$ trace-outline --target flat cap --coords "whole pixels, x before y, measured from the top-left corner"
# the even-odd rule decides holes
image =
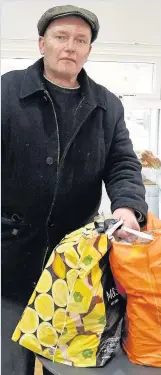
[[[98,19],[96,15],[90,11],[86,9],[80,8],[76,6],[70,5],[63,5],[61,6],[56,6],[47,10],[41,17],[37,24],[38,32],[40,36],[43,36],[45,32],[51,21],[58,18],[68,16],[76,16],[80,17],[86,21],[90,26],[92,31],[92,42],[96,39],[98,34],[99,28],[99,23]]]

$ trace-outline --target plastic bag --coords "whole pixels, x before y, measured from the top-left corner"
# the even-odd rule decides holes
[[[151,232],[155,240],[153,241],[131,244],[120,243],[113,240],[112,249],[110,255],[110,262],[112,271],[115,278],[118,289],[122,294],[127,293],[127,299],[126,322],[123,338],[123,347],[131,361],[141,365],[149,365],[159,367],[161,367],[161,221],[152,214],[149,212],[148,217],[147,226],[143,229]]]
[[[122,322],[124,314],[124,301],[117,291],[110,268],[109,261],[109,252],[110,244],[107,237],[104,233],[98,233],[104,231],[104,222],[96,222],[96,228],[93,223],[76,231],[65,237],[53,251],[47,264],[31,297],[20,321],[12,337],[12,341],[18,341],[20,345],[54,361],[74,366],[82,367],[95,366],[102,366],[113,356],[121,337]]]

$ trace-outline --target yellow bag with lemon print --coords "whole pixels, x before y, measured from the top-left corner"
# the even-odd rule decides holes
[[[121,337],[121,330],[124,313],[124,306],[122,297],[118,294],[110,268],[109,261],[109,254],[110,244],[104,229],[104,222],[99,222],[93,223],[79,229],[66,236],[53,251],[23,314],[21,319],[12,336],[12,340],[17,342],[26,348],[53,361],[60,362],[68,365],[82,367],[89,367],[102,366],[112,357]]]

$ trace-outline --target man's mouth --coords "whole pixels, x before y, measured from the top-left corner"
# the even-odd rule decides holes
[[[75,63],[75,60],[70,58],[63,58],[60,60],[65,60],[70,61]]]

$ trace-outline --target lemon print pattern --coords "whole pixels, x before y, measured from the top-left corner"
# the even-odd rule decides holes
[[[98,251],[103,255],[101,256],[105,255],[105,254],[107,251],[108,244],[108,240],[107,235],[104,234],[103,233],[100,237],[98,245]]]
[[[81,259],[80,265],[82,269],[87,270],[87,271],[92,269],[93,266],[98,263],[98,262],[101,258],[101,254],[88,242],[87,242],[86,246],[82,254]]]
[[[98,348],[102,334],[106,325],[106,318],[102,284],[101,285],[102,271],[99,265],[99,261],[107,251],[107,237],[99,234],[94,230],[94,224],[90,223],[87,227],[83,227],[66,236],[53,251],[29,300],[28,304],[20,321],[12,336],[13,341],[17,341],[22,346],[53,361],[81,367],[96,366],[96,360]]]
[[[79,271],[75,269],[72,269],[68,271],[66,276],[67,278],[67,282],[69,290],[70,291],[71,291],[79,274]]]
[[[85,228],[87,229],[85,230],[90,230],[89,234],[91,235],[91,229],[93,231],[95,228],[95,226],[93,222],[88,224],[87,224]],[[83,228],[83,233],[84,231],[84,226]]]
[[[49,359],[53,361],[53,354],[51,354],[50,348],[47,348],[43,350],[42,354],[44,357]]]
[[[69,358],[74,364],[76,366],[81,367],[96,366],[96,354],[97,350],[100,340],[97,336],[93,334],[94,335],[80,335],[75,337],[70,344],[67,349],[67,354]]]
[[[21,331],[19,327],[17,326],[12,336],[12,340],[16,342],[18,341],[21,335]]]
[[[85,235],[83,235],[79,238],[81,239],[79,240],[77,249],[80,256],[82,255],[87,241],[87,239]]]
[[[67,311],[71,313],[87,313],[88,310],[92,299],[92,292],[84,283],[81,279],[77,279],[73,288],[73,290],[70,296],[69,301],[67,308]]]
[[[64,324],[65,326],[66,314],[66,310],[61,308],[58,308],[55,312],[53,317],[52,324],[54,328],[55,328],[57,332],[61,333],[63,332]]]
[[[47,268],[52,265],[53,262],[55,257],[55,251],[53,250],[51,255],[50,256],[48,261],[45,267],[46,268]]]
[[[54,314],[54,302],[52,297],[48,294],[40,294],[36,297],[35,301],[34,306],[35,304],[35,309],[39,316],[43,321],[47,321],[51,320]]]
[[[65,363],[69,364],[69,361],[65,360],[65,359],[62,352],[58,347],[55,352],[53,357],[54,361],[61,363]]]
[[[37,330],[39,323],[39,318],[37,312],[33,309],[29,307],[28,306],[25,310],[21,319],[18,326],[23,333],[33,333]]]
[[[78,242],[78,241],[82,235],[83,231],[84,231],[84,227],[80,228],[74,231],[68,235],[66,235],[64,239],[61,241],[64,242],[64,240],[69,242],[71,243],[72,241],[77,242]]]
[[[37,332],[37,337],[41,345],[48,347],[52,347],[56,345],[58,340],[58,336],[55,329],[54,329],[50,323],[46,322],[42,322],[39,326]]]
[[[90,274],[90,270],[85,270],[83,269],[79,271],[79,277],[80,279],[84,279],[88,277],[87,276]]]
[[[52,290],[52,294],[54,302],[58,307],[64,307],[66,306],[68,301],[69,295],[68,287],[66,281],[58,279],[53,283]]]
[[[103,288],[101,282],[99,282],[94,286],[93,291],[93,296],[98,296],[103,302],[104,297],[103,296]]]
[[[69,240],[65,240],[67,241],[63,243],[59,243],[61,244],[56,248],[56,252],[59,254],[65,253],[66,251],[70,251],[71,247],[71,244]]]
[[[28,305],[30,305],[34,302],[36,295],[36,290],[34,290],[29,300]]]
[[[52,264],[52,268],[55,274],[58,278],[65,279],[66,273],[66,267],[64,263],[59,254],[56,254],[55,258]]]
[[[52,277],[50,273],[47,269],[45,269],[42,274],[40,278],[36,287],[36,291],[39,293],[46,293],[51,289],[52,283]]]
[[[74,248],[71,248],[65,252],[65,263],[71,268],[79,268],[79,263],[80,259],[77,253]]]
[[[65,321],[65,325],[62,333],[59,339],[59,346],[62,346],[66,344],[78,334],[76,333],[78,333],[74,322],[73,319],[67,316]]]
[[[83,322],[85,331],[91,331],[97,334],[102,334],[104,329],[106,325],[105,307],[104,303],[98,303],[90,313],[83,318]]]
[[[99,283],[100,283],[101,278],[102,276],[102,272],[100,268],[98,263],[92,268],[91,275],[92,283],[93,287]]]
[[[21,337],[20,341],[20,345],[21,345],[30,350],[38,354],[42,354],[42,348],[38,340],[35,335],[31,334],[25,334]]]

